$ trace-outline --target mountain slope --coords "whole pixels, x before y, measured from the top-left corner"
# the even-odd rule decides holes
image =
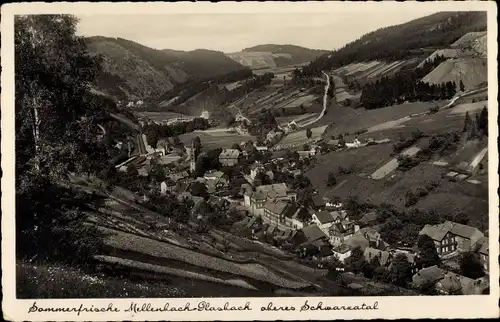
[[[242,65],[228,57],[222,52],[203,49],[198,49],[191,51],[178,51],[167,49],[161,51],[175,55],[182,61],[182,69],[195,78],[210,78],[226,74],[238,70],[243,69]]]
[[[202,50],[190,52],[167,50],[163,51],[150,48],[122,38],[91,37],[86,39],[90,51],[103,57],[103,70],[95,83],[96,90],[111,96],[118,100],[142,100],[156,98],[166,91],[171,89],[176,85],[191,79],[205,79],[245,68],[219,52]]]
[[[393,61],[417,57],[424,57],[440,48],[445,48],[467,33],[472,32],[485,31],[487,23],[486,12],[442,12],[414,20],[407,23],[379,29],[364,36],[327,55],[323,55],[303,68],[304,74],[319,75],[321,70],[328,70],[356,62],[377,60],[384,61]]]
[[[328,51],[312,49],[293,45],[264,44],[244,49],[240,52],[226,54],[231,58],[241,64],[249,67],[253,69],[268,68],[272,68],[303,63],[311,61],[324,54]]]

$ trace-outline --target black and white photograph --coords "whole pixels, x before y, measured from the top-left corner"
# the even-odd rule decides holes
[[[384,3],[337,3],[333,10],[313,1],[310,11],[286,10],[302,3],[278,3],[268,11],[265,3],[254,3],[262,10],[245,11],[249,4],[203,4],[212,11],[169,10],[176,4],[131,10],[133,3],[101,10],[97,3],[85,7],[66,3],[67,11],[47,3],[40,12],[13,10],[2,21],[2,53],[2,140],[2,267],[11,266],[12,274],[1,281],[13,291],[10,301],[21,301],[23,320],[92,320],[104,318],[91,310],[103,307],[134,320],[159,311],[152,319],[170,320],[168,311],[197,311],[175,319],[197,320],[230,318],[228,314],[240,311],[237,319],[297,319],[313,312],[316,319],[328,319],[339,310],[383,319],[399,297],[407,303],[435,303],[434,311],[450,317],[462,305],[492,318],[498,313],[498,205],[497,94],[496,69],[496,7],[480,2],[468,7],[444,1],[439,5]],[[425,317],[427,307],[411,309]],[[15,312],[3,301],[4,312]],[[438,305],[444,297],[453,299]]]

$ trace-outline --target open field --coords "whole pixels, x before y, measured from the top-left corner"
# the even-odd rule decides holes
[[[409,103],[373,110],[355,109],[339,107],[329,111],[329,114],[333,114],[332,119],[333,124],[327,129],[327,135],[329,136],[355,132],[382,124],[391,121],[397,120],[412,114],[427,112],[429,108],[438,105],[443,106],[446,102],[429,103],[431,102],[416,102],[414,103]]]
[[[485,101],[478,101],[480,102],[461,104],[454,107],[450,110],[450,114],[466,114],[466,112],[472,113],[475,112],[479,112],[484,106],[488,107],[488,102],[487,100]]]
[[[294,120],[297,122],[299,122],[303,120],[315,117],[317,117],[318,113],[307,113],[300,115],[296,116],[278,117],[276,119],[279,125],[283,126]]]
[[[319,127],[311,128],[312,136],[309,138],[307,138],[306,129],[293,132],[286,135],[277,145],[278,146],[284,147],[299,146],[304,143],[320,139],[322,135],[326,128],[326,126],[321,126]]]
[[[215,132],[195,131],[193,132],[187,133],[179,136],[179,138],[184,145],[190,145],[192,141],[198,136],[200,137],[203,151],[206,151],[218,148],[230,148],[235,143],[239,144],[242,142],[246,142],[250,140],[255,141],[255,136],[244,136],[237,133],[227,132],[228,131]]]

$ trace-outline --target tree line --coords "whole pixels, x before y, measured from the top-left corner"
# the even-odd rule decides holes
[[[455,95],[457,90],[457,86],[455,82],[450,81],[439,84],[431,84],[420,81],[421,79],[441,63],[447,59],[443,56],[437,55],[433,60],[425,62],[422,67],[411,70],[400,71],[391,77],[385,76],[374,82],[366,84],[363,88],[360,100],[363,106],[367,109],[376,109],[396,104],[401,104],[407,101],[429,101],[449,99]]]
[[[203,118],[195,118],[191,120],[184,122],[178,122],[170,125],[166,124],[146,123],[142,125],[142,132],[146,135],[148,143],[154,148],[160,138],[174,137],[197,130],[205,130],[210,127],[210,123],[207,119]]]

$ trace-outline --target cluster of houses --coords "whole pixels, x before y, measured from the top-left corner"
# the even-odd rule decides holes
[[[438,267],[417,267],[418,252],[416,247],[401,247],[389,244],[383,240],[378,230],[378,217],[376,211],[368,212],[354,220],[343,207],[342,203],[334,202],[316,195],[312,197],[312,203],[306,207],[297,202],[297,193],[285,183],[263,184],[257,180],[258,174],[263,173],[274,182],[274,175],[268,164],[255,163],[251,165],[249,174],[242,173],[241,181],[235,182],[234,178],[229,179],[223,172],[216,170],[209,170],[201,177],[193,178],[187,166],[170,168],[160,186],[161,194],[174,193],[180,200],[189,198],[197,205],[204,198],[193,196],[188,188],[195,182],[204,184],[210,197],[208,201],[221,211],[230,204],[235,204],[244,208],[248,214],[246,226],[254,238],[264,237],[279,245],[290,245],[298,254],[324,264],[335,258],[345,263],[355,248],[360,247],[367,262],[377,258],[381,266],[390,268],[394,257],[401,252],[405,254],[412,268],[413,282],[416,286],[424,282],[434,281],[439,292],[452,294],[460,283],[460,290],[469,294],[479,294],[488,284],[483,280],[471,280],[451,272],[445,271]],[[424,225],[419,235],[428,235],[434,242],[438,254],[444,261],[455,257],[462,252],[473,251],[479,253],[485,272],[489,271],[488,238],[476,228],[461,224],[448,221],[438,225]],[[240,163],[245,156],[245,149],[223,149],[219,156],[219,161],[223,167],[231,167]],[[167,142],[159,141],[155,150],[147,145],[146,139],[141,137],[146,155],[157,155],[161,159],[172,156],[174,151]],[[196,158],[194,147],[187,148],[187,159],[179,155],[178,164],[183,160],[190,163],[192,171]],[[282,166],[280,171],[287,171],[294,175],[300,174],[302,170],[293,168],[289,162],[287,166]],[[238,194],[241,199],[234,198],[233,194],[227,194],[229,187],[241,187]],[[148,164],[149,157],[141,156],[143,163]],[[270,163],[278,162],[280,158],[274,158]]]
[[[339,202],[335,204],[317,196],[313,197],[313,205],[306,208],[295,203],[296,194],[283,183],[253,187],[245,186],[244,205],[250,215],[262,218],[263,227],[252,233],[263,235],[279,244],[290,243],[301,256],[311,258],[321,263],[326,263],[334,257],[344,263],[351,255],[354,248],[359,247],[363,252],[364,258],[368,262],[377,257],[380,266],[391,268],[393,258],[400,253],[405,254],[411,266],[414,284],[417,288],[425,275],[430,274],[439,269],[436,279],[441,288],[437,287],[440,293],[453,294],[448,284],[461,282],[460,289],[463,294],[480,294],[488,285],[487,280],[483,279],[473,280],[463,276],[437,268],[421,268],[417,266],[418,252],[417,247],[408,247],[392,246],[383,240],[377,229],[377,212],[367,212],[359,220],[352,220]],[[475,227],[447,221],[442,224],[434,226],[426,225],[419,233],[429,235],[435,243],[438,255],[444,260],[455,258],[462,252],[474,251],[479,254],[485,271],[489,272],[488,238]],[[255,221],[249,221],[248,228],[255,227]]]

